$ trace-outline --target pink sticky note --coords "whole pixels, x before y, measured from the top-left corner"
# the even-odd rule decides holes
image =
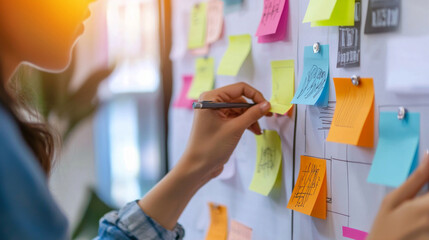
[[[228,240],[251,240],[252,238],[252,229],[237,221],[233,220],[231,220],[230,232],[229,232],[228,236]]]
[[[288,1],[286,0],[285,3],[281,16],[280,20],[279,20],[277,28],[275,33],[267,35],[259,36],[258,39],[258,43],[268,43],[272,42],[281,41],[285,39],[287,32],[288,15],[289,13]]]
[[[197,56],[203,56],[208,54],[209,50],[209,45],[206,45],[200,48],[192,49],[191,48],[190,52],[192,55]]]
[[[282,13],[285,6],[285,0],[264,0],[264,7],[263,14],[260,21],[256,34],[256,36],[262,36],[276,33]]]
[[[188,98],[187,95],[190,88],[193,80],[193,76],[191,75],[184,75],[183,77],[182,88],[180,93],[179,98],[177,98],[173,105],[176,108],[187,108],[192,109],[192,105],[194,101],[194,100]]]
[[[206,4],[208,4],[207,9],[207,23],[206,38],[206,42],[207,44],[211,44],[215,42],[221,37],[223,28],[223,1],[219,0],[211,0]]]
[[[365,240],[368,234],[368,233],[355,229],[343,226],[342,229],[343,233],[343,237],[345,237],[356,240]]]

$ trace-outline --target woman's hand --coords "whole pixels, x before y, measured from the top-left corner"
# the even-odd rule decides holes
[[[269,111],[270,105],[259,91],[245,83],[238,83],[201,94],[199,101],[228,102],[246,102],[245,97],[258,104],[248,109],[221,109],[217,110],[209,109],[205,109],[195,110],[193,126],[187,148],[185,152],[185,156],[190,156],[186,159],[194,160],[193,165],[197,164],[201,170],[205,175],[205,180],[209,180],[222,172],[223,166],[228,160],[245,130],[248,129],[257,134],[261,134],[261,130],[257,120],[266,115],[272,115]]]
[[[402,186],[387,195],[383,201],[370,233],[366,240],[391,239],[429,239],[429,193],[416,197],[417,194],[420,190],[429,180],[429,158],[428,153],[426,153],[423,161],[417,169]]]
[[[138,203],[142,210],[160,224],[168,229],[173,229],[176,224],[179,217],[190,200],[198,190],[201,187],[209,180],[221,173],[223,166],[229,158],[246,128],[257,134],[261,134],[261,130],[257,122],[263,115],[269,115],[270,104],[265,99],[259,91],[244,83],[239,83],[211,91],[201,95],[200,100],[219,102],[245,102],[244,97],[251,99],[256,105],[248,109],[196,110],[191,134],[187,149],[178,164],[144,197]]]

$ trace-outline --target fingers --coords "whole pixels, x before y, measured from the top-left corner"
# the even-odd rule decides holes
[[[429,157],[427,151],[422,162],[413,174],[398,188],[389,194],[388,199],[388,203],[390,207],[394,208],[399,205],[403,202],[407,200],[416,196],[416,195],[424,185],[426,183],[429,181]]]
[[[230,101],[239,98],[243,96],[252,100],[256,103],[261,103],[267,101],[260,92],[246,83],[241,82],[216,89],[205,93],[200,96],[200,100],[223,101]]]
[[[267,114],[270,108],[270,103],[265,101],[265,102],[260,103],[250,108],[241,115],[230,121],[233,127],[234,128],[238,130],[244,130],[250,127],[258,121],[259,119]],[[260,129],[259,124],[256,129],[255,127],[253,130],[261,132]]]
[[[255,134],[256,135],[261,135],[262,133],[262,131],[258,122],[256,122],[252,124],[248,129],[249,130]]]

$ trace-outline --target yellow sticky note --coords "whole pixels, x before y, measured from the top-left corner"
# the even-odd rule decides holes
[[[310,0],[303,22],[311,22],[311,26],[354,26],[354,16],[355,0]]]
[[[337,0],[314,0],[310,0],[309,4],[306,11],[303,22],[306,23],[306,22],[310,22],[330,19],[331,16],[337,2]],[[349,1],[347,0],[338,0],[339,1]]]
[[[269,130],[265,130],[262,135],[256,135],[257,149],[257,157],[256,164],[252,181],[249,187],[250,190],[254,191],[263,195],[268,196],[276,181],[280,169],[282,156],[281,143],[280,137],[276,131]]]
[[[335,85],[336,97],[336,105],[332,123],[330,129],[327,139],[328,141],[367,147],[374,147],[374,95],[373,78],[361,78],[358,86],[353,85],[350,78],[334,78],[333,80]]]
[[[355,6],[355,0],[338,0],[337,2],[330,18],[326,20],[314,21],[311,24],[312,27],[319,26],[354,26]]]
[[[251,49],[252,40],[249,34],[239,35],[229,36],[229,45],[221,61],[218,69],[217,74],[221,75],[236,76],[249,53]]]
[[[188,98],[193,99],[198,99],[200,95],[204,92],[209,91],[213,89],[214,81],[214,59],[212,58],[198,58],[196,61],[195,68],[196,68],[193,82],[190,89],[188,93]]]
[[[210,224],[205,240],[226,240],[227,238],[228,228],[228,224],[227,207],[223,205],[218,205],[213,203],[209,203],[210,212],[211,220]]]
[[[231,220],[230,231],[228,235],[228,240],[251,240],[252,238],[252,229],[237,221],[233,220]]]
[[[284,60],[280,61],[271,61],[272,83],[272,96],[270,101],[271,105],[271,112],[277,113],[283,115],[290,110],[293,105],[291,102],[293,98],[294,94],[294,60]]]
[[[326,177],[326,160],[304,156],[301,156],[300,170],[298,178],[289,201],[287,208],[300,212],[304,214],[323,219],[326,219],[326,210],[327,212],[326,203],[327,190]]]
[[[207,3],[197,3],[199,4],[195,4],[193,8],[191,13],[189,33],[188,36],[188,48],[191,49],[200,48],[205,46],[206,37],[207,19]]]

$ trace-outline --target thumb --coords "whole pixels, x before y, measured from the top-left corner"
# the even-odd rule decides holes
[[[250,108],[241,115],[233,120],[234,127],[244,131],[246,129],[250,127],[253,123],[257,122],[260,118],[264,116],[268,113],[271,106],[269,102],[265,101],[265,102],[260,103]]]

